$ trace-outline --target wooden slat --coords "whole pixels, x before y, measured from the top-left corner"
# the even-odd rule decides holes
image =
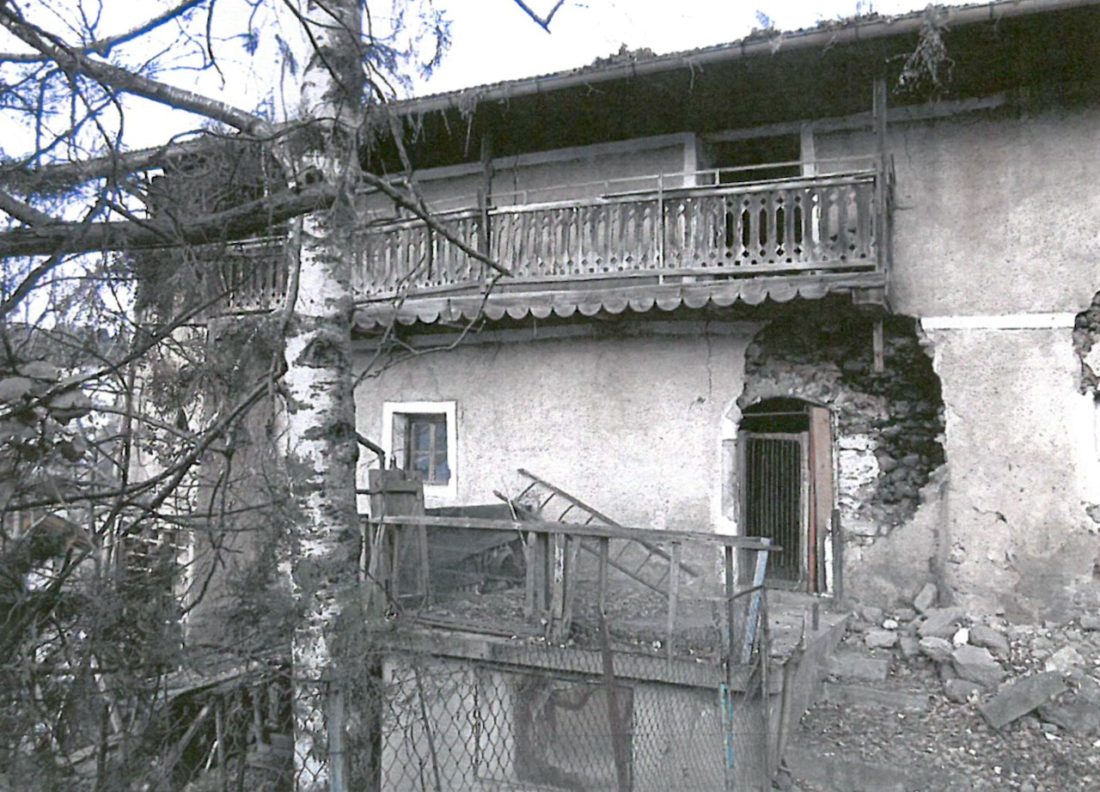
[[[516,521],[476,518],[404,515],[387,515],[379,520],[371,519],[372,524],[393,525],[421,524],[431,527],[467,528],[515,532],[529,531],[551,535],[563,534],[598,538],[602,537],[635,541],[666,542],[689,542],[771,552],[782,551],[781,547],[774,545],[765,545],[763,540],[747,537],[712,533],[602,525],[585,525],[574,523],[560,523],[537,520]]]

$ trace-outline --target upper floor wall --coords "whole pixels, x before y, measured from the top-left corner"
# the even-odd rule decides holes
[[[1100,123],[1100,103],[1029,112],[1006,107],[981,113],[889,125],[888,149],[896,170],[893,223],[893,260],[889,284],[892,309],[912,316],[940,316],[1024,313],[1075,313],[1085,309],[1100,288],[1100,162],[1095,154]],[[817,151],[827,157],[866,147],[871,136],[865,131],[829,133],[816,139]]]

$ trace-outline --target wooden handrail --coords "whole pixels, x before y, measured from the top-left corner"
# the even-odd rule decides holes
[[[619,526],[602,526],[528,520],[520,521],[415,515],[387,515],[379,519],[370,519],[373,524],[400,526],[413,525],[446,528],[538,533],[653,542],[692,542],[748,550],[771,552],[782,551],[781,547],[756,538],[713,533]]]

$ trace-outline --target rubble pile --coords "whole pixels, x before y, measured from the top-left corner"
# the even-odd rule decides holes
[[[870,606],[858,609],[838,652],[848,658],[832,666],[833,682],[826,684],[826,703],[830,684],[837,685],[836,679],[859,679],[859,686],[846,685],[844,706],[819,705],[811,709],[803,721],[800,738],[815,751],[856,758],[869,766],[893,768],[899,789],[1017,790],[1035,792],[1100,789],[1100,617],[1087,612],[1066,623],[1012,624],[1000,617],[978,616],[955,606],[938,606],[936,586],[928,583],[910,605],[886,610]],[[831,789],[827,786],[798,781],[792,788],[807,792]],[[915,700],[921,715],[912,715]]]

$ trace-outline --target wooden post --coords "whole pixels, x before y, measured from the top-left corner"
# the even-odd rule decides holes
[[[751,658],[752,647],[756,636],[757,623],[760,617],[763,597],[762,587],[764,583],[768,558],[768,551],[757,549],[755,567],[752,582],[753,588],[758,589],[751,594],[742,645],[741,658],[741,664],[747,664]],[[766,538],[760,538],[761,543],[770,544],[771,540]]]
[[[218,766],[217,777],[218,788],[219,792],[228,792],[228,776],[226,763],[224,709],[224,701],[220,696],[216,699],[215,710],[215,726],[216,754]]]
[[[884,327],[882,318],[875,318],[873,326],[873,341],[874,373],[879,374],[884,372]]]
[[[482,170],[482,180],[478,190],[478,202],[480,213],[480,229],[478,250],[482,255],[489,256],[491,249],[491,238],[490,211],[492,203],[492,182],[493,178],[492,149],[492,138],[487,132],[481,135],[480,158]],[[492,274],[487,268],[483,268],[486,276]]]
[[[606,537],[599,539],[598,583],[598,607],[601,614],[606,614],[608,578],[609,554],[609,547],[610,539]]]
[[[723,548],[725,587],[727,631],[726,639],[727,647],[727,682],[731,682],[733,673],[733,661],[735,642],[735,607],[734,603],[735,589],[733,556],[734,548],[728,545]]]
[[[680,541],[671,544],[671,561],[669,582],[666,645],[667,657],[670,665],[673,659],[673,637],[676,623],[680,580],[680,568],[682,548]]]
[[[832,521],[831,532],[833,547],[833,573],[835,602],[839,603],[843,601],[844,593],[843,568],[843,549],[844,545],[842,533],[842,528],[839,509],[834,509],[832,513]]]

